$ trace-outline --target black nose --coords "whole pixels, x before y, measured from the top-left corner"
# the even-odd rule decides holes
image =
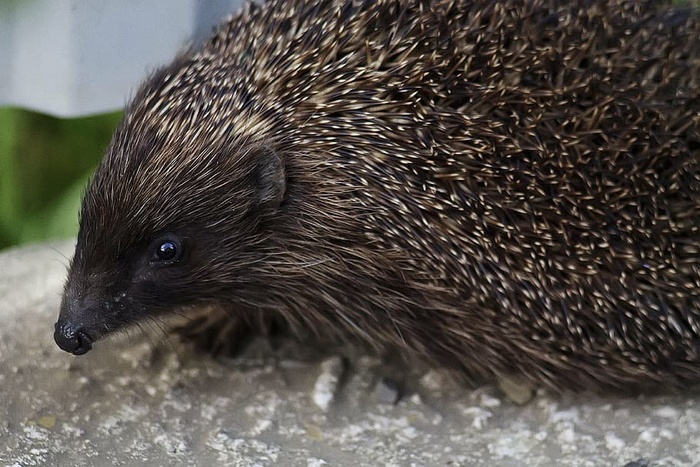
[[[81,355],[87,353],[92,347],[92,340],[88,334],[80,327],[67,322],[62,322],[58,321],[55,325],[54,339],[57,345],[64,351],[77,355]]]

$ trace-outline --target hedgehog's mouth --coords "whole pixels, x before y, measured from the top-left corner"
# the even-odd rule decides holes
[[[86,332],[84,328],[80,326],[76,326],[69,322],[64,322],[58,321],[55,325],[54,339],[59,348],[74,355],[83,355],[92,349],[93,338]]]

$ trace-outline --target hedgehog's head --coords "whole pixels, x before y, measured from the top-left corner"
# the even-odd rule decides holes
[[[128,324],[206,299],[218,300],[224,287],[229,289],[250,279],[249,267],[269,255],[270,223],[278,213],[285,197],[286,185],[284,159],[272,144],[244,137],[229,112],[235,111],[213,65],[183,60],[153,76],[136,97],[87,190],[82,204],[79,234],[65,289],[59,318],[55,330],[55,340],[62,349],[77,355],[89,351],[93,341]]]

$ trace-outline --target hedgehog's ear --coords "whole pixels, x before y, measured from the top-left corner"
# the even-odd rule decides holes
[[[284,198],[286,190],[286,172],[283,159],[276,151],[268,148],[259,148],[254,156],[254,160],[252,177],[256,200],[261,208],[268,209],[275,209],[279,207]]]

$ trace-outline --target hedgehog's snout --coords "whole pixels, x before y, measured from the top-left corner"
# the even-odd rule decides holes
[[[82,326],[69,322],[59,320],[55,325],[54,339],[57,345],[64,351],[77,355],[81,355],[87,353],[92,347],[93,340]]]

